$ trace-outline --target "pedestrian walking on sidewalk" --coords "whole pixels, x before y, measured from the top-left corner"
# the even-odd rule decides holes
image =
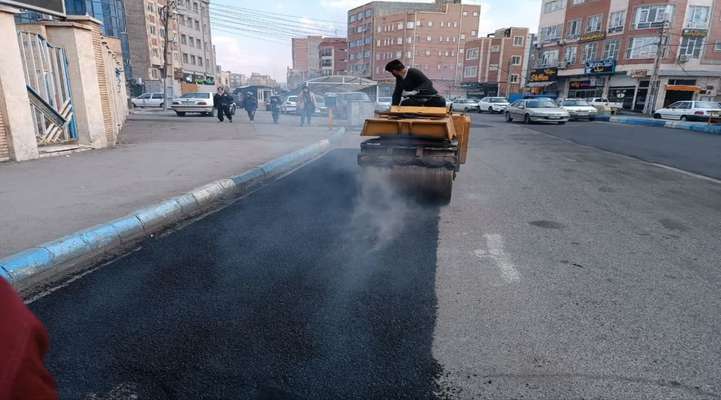
[[[233,100],[232,96],[222,87],[218,87],[217,92],[214,96],[214,107],[216,108],[218,121],[223,123],[225,115],[226,117],[227,115],[228,121],[232,123],[232,115],[230,111],[230,105],[232,104]]]
[[[250,121],[254,121],[254,116],[257,109],[257,107],[258,103],[256,98],[252,93],[248,93],[245,98],[244,105],[244,107],[247,113],[250,120]]]
[[[306,121],[308,126],[312,125],[311,124],[311,118],[316,108],[316,103],[313,95],[310,91],[309,87],[305,86],[302,90],[301,94],[298,99],[297,108],[299,112],[301,117],[301,121],[300,126],[304,126]]]
[[[271,96],[270,101],[270,105],[273,121],[276,125],[278,123],[281,109],[280,107],[282,102],[281,98],[278,96]]]

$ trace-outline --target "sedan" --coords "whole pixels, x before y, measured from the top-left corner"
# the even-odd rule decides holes
[[[281,112],[286,114],[291,113],[295,113],[297,109],[297,104],[298,96],[292,95],[294,96],[288,96],[285,100],[281,105]]]
[[[378,112],[386,112],[390,110],[391,105],[392,101],[392,97],[378,97],[375,104],[375,111]]]
[[[134,107],[142,108],[143,107],[163,107],[164,103],[164,97],[163,93],[145,93],[131,100]]]
[[[175,111],[178,116],[183,116],[187,113],[199,113],[203,115],[210,116],[214,115],[214,107],[213,94],[206,92],[193,92],[191,93],[187,93],[178,98],[174,99],[172,102],[171,108]]]
[[[533,122],[555,122],[559,124],[565,124],[570,118],[570,114],[565,110],[561,108],[553,101],[549,99],[523,99],[515,102],[509,106],[505,113],[506,122],[511,122],[515,119],[521,120],[527,124]]]
[[[479,107],[480,111],[487,111],[490,113],[501,113],[505,112],[509,105],[509,103],[507,99],[503,97],[484,97],[479,102]]]
[[[458,111],[469,112],[474,111],[478,112],[479,110],[478,102],[475,100],[467,98],[460,98],[453,100],[451,107],[452,111]]]
[[[583,99],[567,99],[560,102],[560,107],[565,110],[570,114],[571,119],[587,119],[592,122],[596,117],[597,113],[597,109],[585,100]]]
[[[721,106],[718,102],[706,101],[678,101],[664,108],[656,110],[654,113],[654,118],[674,119],[684,121],[707,121],[710,117],[714,117],[721,114]]]

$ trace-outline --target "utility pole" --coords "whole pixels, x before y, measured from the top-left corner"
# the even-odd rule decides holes
[[[512,57],[514,57],[512,55],[510,60],[509,58],[508,65],[507,73],[506,90],[506,96],[507,98],[510,94],[511,76]]]
[[[666,30],[669,23],[668,21],[664,21],[663,26],[659,28],[659,32],[657,50],[655,57],[653,70],[649,85],[646,101],[644,107],[644,114],[649,115],[653,113],[659,89],[659,70],[661,61],[665,52],[666,42]]]
[[[159,9],[160,17],[164,25],[164,57],[163,80],[164,93],[163,106],[164,111],[168,110],[170,101],[169,96],[171,92],[169,85],[172,81],[173,77],[173,68],[172,55],[170,47],[170,25],[171,19],[175,17],[176,13],[176,0],[167,0],[167,4]]]

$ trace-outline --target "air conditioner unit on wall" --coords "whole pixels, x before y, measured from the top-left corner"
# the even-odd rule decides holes
[[[684,63],[688,62],[689,58],[687,55],[679,55],[678,60],[679,63]]]

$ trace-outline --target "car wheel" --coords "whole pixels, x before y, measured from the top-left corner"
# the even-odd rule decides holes
[[[683,115],[680,117],[680,121],[686,121],[688,120],[687,116]]]
[[[164,103],[160,103],[159,106],[161,108],[165,107],[164,106]]]
[[[513,120],[511,116],[510,112],[506,112],[505,114],[505,118],[506,122],[512,122]]]
[[[492,107],[488,107],[488,112],[492,114],[493,112],[493,108]]]
[[[529,124],[531,123],[529,114],[525,114],[524,116],[523,123],[525,124]]]
[[[180,117],[186,116],[185,115],[186,113],[184,112],[176,111],[176,115]]]
[[[560,121],[559,120],[558,125],[562,125],[566,124],[566,121]]]
[[[653,118],[656,119],[660,119],[662,118],[660,114],[656,113],[654,115],[653,113]]]

